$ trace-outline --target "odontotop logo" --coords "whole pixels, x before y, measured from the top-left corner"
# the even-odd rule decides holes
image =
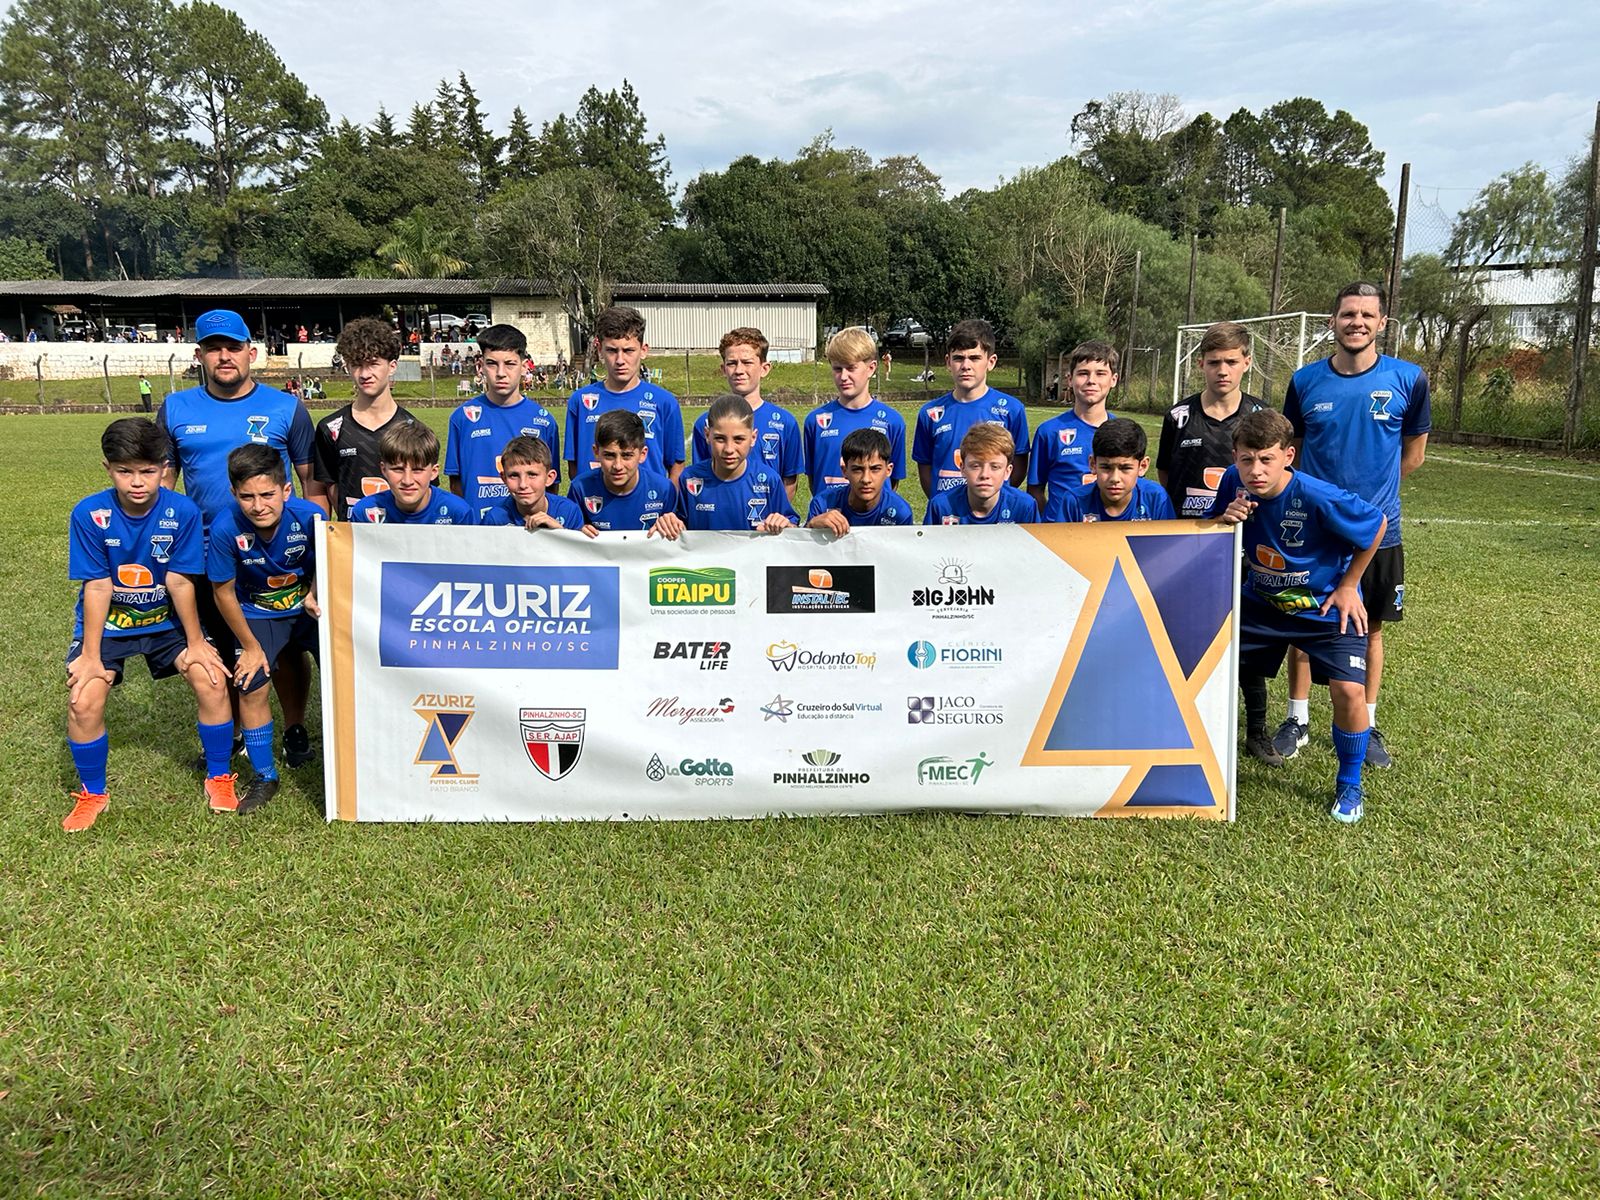
[[[676,765],[670,765],[657,754],[652,755],[645,768],[646,778],[653,782],[661,782],[670,778],[678,778],[689,782],[696,786],[733,787],[734,771],[732,764],[717,758],[698,759],[687,757],[679,759]]]
[[[614,567],[506,567],[450,563],[384,562],[381,567],[380,664],[386,667],[475,667],[479,668],[613,670],[618,660],[618,569]]]
[[[964,759],[957,759],[943,755],[926,758],[919,762],[917,773],[918,784],[924,786],[975,786],[984,770],[995,764],[986,757],[986,752],[980,751],[976,756]]]
[[[797,644],[785,640],[771,643],[766,648],[766,658],[776,672],[791,672],[797,670],[821,670],[832,671],[875,670],[878,655],[871,651],[826,651],[803,648]]]
[[[431,767],[430,783],[443,786],[458,785],[476,786],[478,773],[464,771],[457,756],[457,747],[475,712],[473,695],[467,694],[444,694],[425,693],[417,695],[412,709],[425,723],[425,729],[414,760],[414,764]]]
[[[649,603],[654,608],[673,610],[721,608],[733,607],[736,600],[736,573],[732,568],[709,567],[694,569],[670,568],[651,569],[649,573]]]
[[[773,772],[772,783],[798,787],[845,787],[870,783],[871,777],[869,772],[834,769],[844,756],[840,753],[826,749],[817,749],[801,755],[805,767],[801,769]]]

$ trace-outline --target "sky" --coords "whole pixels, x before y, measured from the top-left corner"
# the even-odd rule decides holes
[[[916,153],[943,180],[948,194],[985,186],[1070,152],[1069,123],[1086,102],[1120,89],[1176,94],[1189,115],[1260,108],[1304,94],[1362,120],[1386,158],[1385,183],[1394,196],[1401,162],[1410,161],[1427,234],[1428,203],[1452,215],[1496,175],[1531,160],[1558,172],[1585,147],[1600,96],[1600,22],[1586,4],[1545,0],[1337,5],[1321,0],[1106,0],[1102,3],[993,0],[983,6],[937,0],[783,0],[508,4],[299,0],[241,0],[232,5],[327,105],[332,116],[366,124],[383,104],[402,122],[414,102],[431,97],[438,80],[464,69],[499,132],[519,103],[535,124],[572,110],[590,83],[608,91],[628,78],[637,91],[652,134],[664,134],[676,187],[743,154],[791,157],[823,129],[875,156]]]

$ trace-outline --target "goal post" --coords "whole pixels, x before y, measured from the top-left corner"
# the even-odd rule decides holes
[[[1251,366],[1240,389],[1270,403],[1281,400],[1290,376],[1307,361],[1322,354],[1331,337],[1327,315],[1302,311],[1261,317],[1240,318],[1233,322],[1247,328],[1251,338]],[[1179,325],[1176,332],[1171,401],[1174,405],[1184,395],[1203,388],[1197,357],[1199,344],[1212,323]]]

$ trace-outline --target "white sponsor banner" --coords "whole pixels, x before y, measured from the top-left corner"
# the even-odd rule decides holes
[[[1166,523],[871,529],[840,538],[804,529],[777,534],[686,533],[679,539],[459,527],[319,525],[324,601],[324,709],[329,818],[369,821],[659,819],[874,813],[926,809],[1059,815],[1184,815],[1231,820],[1234,794],[1237,536],[1217,525]]]

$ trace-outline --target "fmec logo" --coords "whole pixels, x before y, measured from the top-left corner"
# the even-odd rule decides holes
[[[796,567],[790,566],[767,566],[767,612],[776,614],[799,613],[875,613],[875,568],[871,566]]]
[[[682,641],[676,642],[658,641],[655,645],[653,657],[657,660],[682,661],[697,661],[700,670],[728,670],[731,643],[723,641]]]
[[[696,786],[733,787],[734,769],[732,764],[718,758],[709,757],[701,759],[682,757],[675,766],[665,762],[656,752],[651,757],[645,768],[646,778],[653,782],[661,782],[670,778],[686,779]]]
[[[907,697],[907,724],[938,726],[957,725],[1004,725],[1004,710],[1002,705],[981,702],[973,695],[924,695]]]
[[[980,751],[977,755],[966,759],[957,759],[944,755],[935,756],[923,759],[918,763],[917,778],[919,786],[975,786],[984,770],[995,764],[986,757],[986,752]]]
[[[519,708],[519,724],[522,741],[530,762],[547,779],[558,781],[570,774],[577,765],[582,752],[586,722],[586,708],[561,709]]]
[[[988,669],[998,666],[1003,662],[1003,649],[992,644],[963,642],[947,645],[937,645],[925,639],[911,642],[907,649],[907,660],[918,669],[928,669],[937,665],[958,668]]]
[[[464,771],[457,756],[457,748],[475,713],[474,696],[470,694],[447,694],[421,693],[413,703],[413,712],[426,723],[423,736],[414,759],[414,764],[431,767],[430,781],[439,785],[464,784],[475,785],[478,775]]]
[[[736,601],[736,574],[733,569],[721,567],[708,567],[696,569],[664,568],[650,570],[648,582],[650,605],[662,608],[691,608],[732,607]]]
[[[619,573],[616,567],[491,566],[460,563],[383,562],[380,570],[379,664],[386,667],[613,670],[617,667],[619,632]]]

